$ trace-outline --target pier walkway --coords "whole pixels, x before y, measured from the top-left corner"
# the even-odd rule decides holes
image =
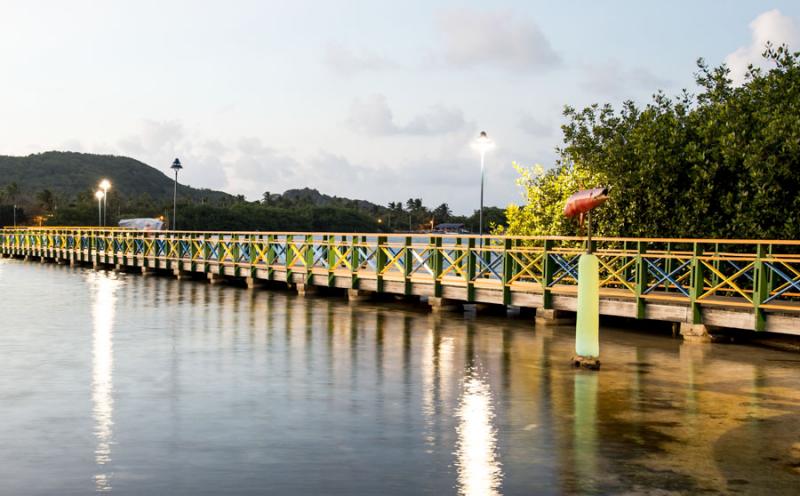
[[[6,228],[0,231],[0,250],[4,256],[36,258],[47,261],[146,271],[165,270],[177,275],[204,274],[213,281],[223,277],[242,278],[250,288],[260,281],[282,281],[305,293],[320,287],[345,289],[353,299],[376,293],[426,297],[433,307],[441,308],[463,303],[479,303],[536,308],[538,321],[568,317],[576,308],[578,256],[586,249],[583,238],[559,237],[504,237],[455,235],[252,232],[146,232],[117,229],[51,227],[45,228]],[[593,240],[600,263],[600,313],[606,315],[681,323],[681,331],[711,327],[722,327],[800,335],[800,241],[619,238],[599,238]]]

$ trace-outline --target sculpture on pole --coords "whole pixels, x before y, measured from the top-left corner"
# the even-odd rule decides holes
[[[580,255],[578,270],[578,299],[577,303],[575,356],[571,359],[574,366],[597,370],[600,366],[599,355],[599,266],[598,259],[593,253],[591,214],[592,210],[608,200],[608,189],[603,187],[579,191],[569,197],[565,206],[564,214],[569,218],[579,216],[581,227],[585,216],[587,229],[586,252]]]

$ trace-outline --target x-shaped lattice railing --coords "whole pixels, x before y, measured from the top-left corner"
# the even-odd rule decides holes
[[[553,279],[549,284],[549,286],[553,286],[562,280],[569,277],[570,278],[577,282],[578,278],[577,268],[580,256],[581,255],[575,255],[568,259],[560,254],[549,254],[550,258],[560,267],[553,274]]]
[[[620,284],[634,293],[636,288],[630,283],[625,275],[625,270],[635,264],[636,258],[628,258],[626,262],[626,257],[620,255],[611,257],[606,261],[603,255],[597,257],[601,269],[603,268],[607,271],[607,276],[600,280],[600,287],[606,287],[613,286]],[[623,262],[619,268],[614,267],[621,261]]]
[[[503,258],[501,253],[489,252],[484,252],[487,254],[477,254],[476,259],[476,265],[477,271],[476,278],[482,278],[503,280],[501,275]],[[490,278],[489,274],[494,275]]]
[[[730,276],[727,276],[716,268],[712,264],[705,260],[700,260],[700,263],[707,268],[714,274],[718,276],[721,280],[718,284],[714,285],[697,299],[700,300],[704,299],[712,295],[722,288],[726,286],[740,295],[752,304],[752,298],[742,289],[736,284],[735,280],[754,267],[755,262],[751,262]]]
[[[411,274],[417,273],[421,268],[428,272],[429,275],[433,275],[433,271],[429,265],[429,261],[433,253],[433,248],[425,248],[421,250],[422,254],[418,253],[418,249],[412,249],[412,254],[413,258],[410,273]]]
[[[782,285],[777,288],[774,293],[773,293],[761,303],[767,303],[777,298],[793,288],[800,291],[800,272],[781,260],[780,264],[789,269],[794,275],[794,277],[788,275],[774,264],[769,262],[764,263],[769,269],[785,281]]]
[[[517,253],[513,252],[509,252],[510,257],[517,263],[519,268],[508,282],[509,284],[518,281],[527,277],[542,285],[544,280],[543,275],[544,271],[542,265],[544,258],[544,252],[533,253],[521,252]],[[537,269],[539,272],[533,272],[532,269]]]
[[[679,273],[686,267],[690,265],[691,260],[684,261],[676,268],[668,272],[660,267],[657,263],[663,259],[652,260],[648,259],[644,259],[648,266],[648,271],[658,278],[655,282],[644,290],[642,294],[648,294],[660,286],[662,282],[667,281],[673,285],[677,290],[685,296],[689,297],[689,291],[680,283],[689,276],[690,272],[687,272],[676,278],[675,275]]]
[[[441,249],[442,259],[446,264],[439,276],[440,281],[445,275],[451,272],[461,278],[466,279],[468,274],[466,272],[461,266],[462,260],[469,255],[469,250],[453,250]]]
[[[388,257],[386,263],[381,271],[381,275],[391,272],[398,272],[404,275],[405,266],[403,262],[402,257],[405,252],[405,247],[394,249],[391,247],[381,247],[383,251]]]

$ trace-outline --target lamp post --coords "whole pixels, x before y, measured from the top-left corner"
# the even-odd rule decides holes
[[[481,159],[480,199],[479,224],[480,245],[482,246],[483,242],[482,235],[483,237],[483,214],[484,192],[484,179],[485,175],[484,173],[485,169],[484,165],[486,152],[490,150],[494,147],[494,143],[489,139],[486,132],[482,131],[479,136],[473,144],[473,148],[479,151]]]
[[[100,190],[96,191],[95,196],[97,198],[98,202],[98,226],[102,226],[102,204],[105,197],[105,195],[103,191]]]
[[[178,174],[179,170],[183,168],[179,159],[176,157],[171,166],[175,173],[174,189],[173,200],[173,225],[172,227],[173,231],[176,230],[176,209],[177,194]]]
[[[110,190],[111,185],[110,180],[104,179],[99,183],[99,188],[103,190],[103,208],[102,225],[105,226],[107,222],[107,192],[109,188]]]

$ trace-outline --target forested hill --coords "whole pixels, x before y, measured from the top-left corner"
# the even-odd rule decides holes
[[[173,192],[173,179],[157,169],[131,158],[119,156],[52,151],[22,157],[0,156],[0,190],[12,183],[17,184],[19,200],[34,199],[41,191],[48,190],[60,198],[70,201],[82,194],[93,192],[100,180],[107,177],[111,182],[115,193],[123,197],[131,199],[145,195],[156,201],[171,200]],[[229,194],[219,191],[193,188],[179,184],[179,196],[196,201],[206,201],[213,202],[233,197]]]

